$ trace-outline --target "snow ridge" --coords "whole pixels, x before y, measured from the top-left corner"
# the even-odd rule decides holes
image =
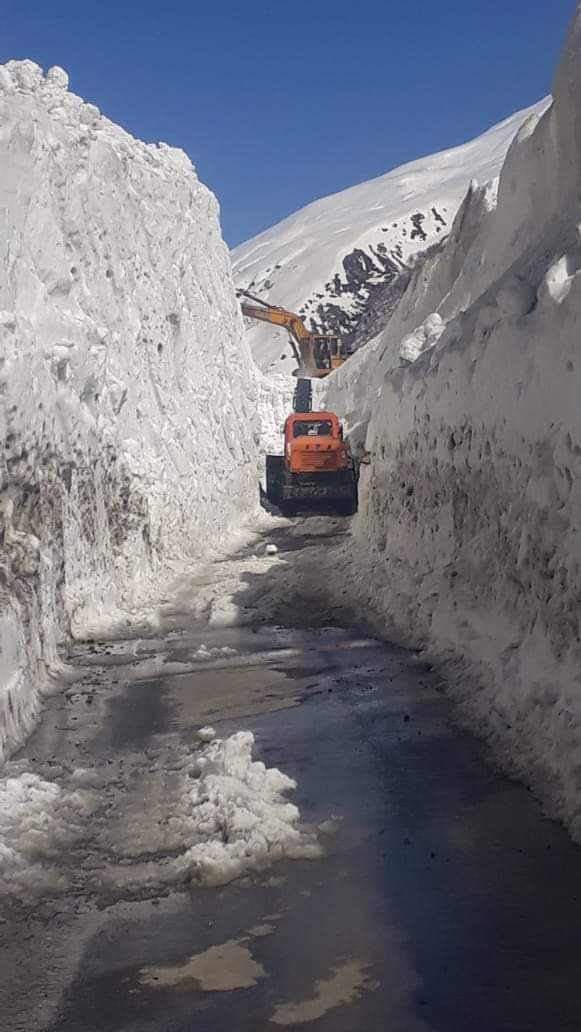
[[[142,144],[69,91],[67,74],[56,67],[46,73],[26,60],[0,67],[0,428],[3,446],[0,473],[0,758],[33,726],[43,689],[62,669],[61,655],[70,630],[80,635],[134,608],[144,596],[160,590],[162,580],[217,544],[254,502],[259,423],[256,411],[269,409],[243,339],[243,328],[233,289],[228,252],[220,237],[216,199],[199,181],[187,155],[166,145]]]

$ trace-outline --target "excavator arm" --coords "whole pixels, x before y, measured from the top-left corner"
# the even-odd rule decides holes
[[[316,342],[323,342],[327,339],[321,335],[313,334],[308,331],[302,319],[296,314],[281,307],[271,305],[257,297],[244,290],[239,290],[237,296],[247,298],[253,303],[241,299],[241,311],[247,317],[282,327],[288,331],[295,358],[299,366],[299,371],[305,371],[307,375],[320,376],[325,374],[317,363],[316,356]]]
[[[265,308],[251,305],[242,301],[241,309],[244,316],[285,328],[289,333],[295,358],[300,364],[301,358],[298,346],[302,340],[309,340],[309,334],[299,317],[291,313],[272,307]]]

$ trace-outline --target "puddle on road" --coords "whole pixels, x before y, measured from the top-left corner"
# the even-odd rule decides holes
[[[266,923],[254,926],[253,928],[249,929],[248,935],[253,938],[263,937],[271,934],[274,930],[274,925]]]
[[[369,965],[366,961],[348,960],[334,967],[331,977],[316,981],[313,996],[304,1000],[279,1004],[269,1020],[273,1023],[281,1026],[305,1024],[316,1020],[337,1007],[349,1004],[359,999],[363,993],[373,991],[379,988],[379,983],[367,977],[366,972]]]
[[[196,954],[184,962],[174,966],[144,968],[140,973],[140,984],[156,989],[181,989],[186,990],[194,988],[207,992],[225,992],[252,987],[260,980],[268,977],[264,968],[252,955],[249,949],[238,940],[230,940],[220,945],[211,947],[202,953]]]
[[[140,973],[140,984],[156,989],[180,989],[187,990],[193,988],[208,992],[226,992],[254,986],[259,980],[270,977],[262,965],[256,961],[246,943],[253,938],[262,938],[275,932],[275,923],[269,923],[283,917],[282,913],[276,913],[264,918],[264,922],[251,928],[241,938],[233,939],[209,949],[173,966],[153,966],[142,969]]]
[[[265,712],[272,712],[297,706],[302,698],[294,682],[290,690],[288,677],[282,672],[254,667],[247,669],[238,667],[227,669],[197,671],[193,674],[174,677],[168,682],[168,696],[176,707],[180,722],[187,723],[209,722],[218,715],[221,720],[234,720]]]

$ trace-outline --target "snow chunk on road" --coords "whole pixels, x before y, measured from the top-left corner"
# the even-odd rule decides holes
[[[445,329],[445,324],[439,313],[433,313],[418,327],[403,338],[400,348],[400,358],[406,362],[413,362],[426,350],[433,347],[437,343]]]
[[[216,733],[214,728],[210,726],[206,726],[199,729],[198,734],[199,739],[204,742],[212,741],[216,737]]]
[[[253,759],[254,736],[250,732],[240,731],[225,738],[217,737],[213,726],[199,728],[194,750],[177,756],[170,754],[148,755],[148,765],[169,774],[152,792],[145,808],[139,778],[129,804],[101,828],[100,842],[109,862],[96,873],[96,883],[104,892],[127,898],[127,893],[156,894],[161,887],[180,886],[190,883],[210,887],[224,885],[244,875],[261,870],[283,859],[310,859],[322,856],[319,834],[327,835],[330,829],[303,825],[299,808],[285,797],[298,786],[286,774]]]
[[[192,880],[211,886],[223,885],[248,872],[258,870],[285,858],[315,858],[321,856],[321,849],[315,833],[300,826],[300,809],[285,799],[287,793],[296,789],[296,782],[276,768],[270,768],[252,759],[254,736],[249,732],[238,732],[225,739],[216,739],[204,747],[198,760],[199,779],[190,791],[196,841],[176,863],[182,874],[188,873]]]
[[[90,796],[76,791],[70,793],[54,782],[49,782],[32,773],[24,773],[0,780],[0,898],[7,896],[17,897],[19,902],[28,902],[42,895],[57,893],[66,890],[67,880],[61,871],[47,865],[61,850],[72,845],[80,836],[82,819],[90,812]]]

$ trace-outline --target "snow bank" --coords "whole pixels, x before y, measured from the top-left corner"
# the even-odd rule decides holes
[[[98,109],[70,93],[66,73],[54,67],[47,74],[27,60],[0,67],[0,432],[3,444],[0,473],[0,759],[32,725],[49,675],[59,671],[59,651],[70,628],[78,635],[131,609],[169,574],[219,544],[228,528],[255,505],[257,448],[262,428],[269,420],[267,390],[253,370],[232,285],[229,257],[220,235],[216,199],[199,181],[186,155],[163,144],[144,145],[102,116]]]
[[[329,383],[328,404],[348,415],[351,422],[370,419],[365,446],[371,463],[362,470],[360,514],[355,524],[355,556],[345,558],[345,572],[391,632],[451,660],[462,661],[452,681],[474,724],[491,739],[504,762],[533,780],[581,840],[581,341],[581,203],[581,11],[579,7],[555,81],[553,106],[527,120],[511,145],[497,186],[471,186],[444,250],[416,274],[383,334]],[[441,318],[432,342],[421,327],[435,313]],[[409,344],[416,339],[416,361]],[[402,340],[408,361],[402,365]]]

